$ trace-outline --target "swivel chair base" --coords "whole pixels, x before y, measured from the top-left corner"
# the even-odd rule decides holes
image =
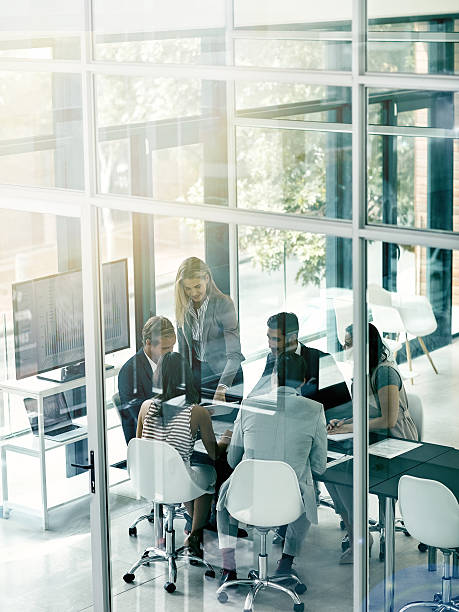
[[[151,511],[147,514],[142,515],[136,519],[136,520],[129,528],[129,536],[137,536],[137,525],[144,520],[149,520],[147,521],[154,524],[155,517],[155,508],[153,507]],[[180,506],[175,512],[175,516],[185,518],[186,520],[186,508]],[[161,508],[161,504],[156,504],[156,506],[159,510]]]
[[[451,564],[450,564],[452,551],[448,549],[443,549],[443,567],[442,588],[442,592],[435,595],[433,601],[428,602],[424,601],[411,602],[402,607],[398,612],[404,612],[411,608],[423,607],[432,609],[435,612],[444,612],[448,611],[453,612],[459,612],[459,598],[457,597],[452,598],[451,595]]]
[[[255,598],[262,589],[271,588],[286,593],[294,601],[293,612],[304,612],[304,604],[297,595],[306,591],[306,587],[295,574],[285,574],[268,577],[267,572],[268,556],[266,553],[266,537],[269,529],[256,528],[261,535],[261,551],[258,557],[258,571],[254,570],[250,571],[247,579],[240,579],[224,582],[217,591],[217,598],[220,603],[225,603],[228,599],[226,589],[233,586],[246,585],[251,587],[246,597],[244,607],[244,612],[252,612]],[[294,588],[280,584],[286,582],[295,582]]]
[[[175,548],[175,531],[173,525],[176,510],[176,506],[172,505],[164,505],[166,512],[166,524],[165,535],[166,545],[165,550],[156,546],[147,548],[144,552],[142,556],[130,569],[123,577],[124,581],[131,584],[135,578],[135,571],[141,566],[149,566],[151,562],[163,561],[168,563],[168,581],[164,584],[164,588],[167,592],[172,593],[176,590],[177,571],[176,560],[187,560],[194,563],[194,565],[204,565],[207,569],[204,575],[208,578],[215,578],[215,572],[211,565],[203,559],[189,554],[185,551],[187,547],[183,546],[178,549]]]

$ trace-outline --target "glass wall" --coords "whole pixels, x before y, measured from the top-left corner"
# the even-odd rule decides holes
[[[2,465],[0,539],[5,565],[1,580],[2,604],[6,607],[40,611],[46,599],[53,608],[83,609],[93,603],[88,478],[86,471],[71,464],[88,464],[88,444],[86,388],[82,363],[84,356],[81,267],[78,258],[80,224],[78,219],[53,215],[0,209],[1,324],[0,447]],[[27,589],[24,589],[24,553],[27,548],[34,559],[27,569]],[[67,243],[64,238],[69,232],[75,237],[76,245]]]
[[[352,3],[328,0],[307,9],[297,0],[130,3],[94,0],[80,4],[42,0],[4,8],[0,36],[0,114],[1,272],[0,438],[3,503],[0,537],[14,563],[2,573],[2,590],[11,606],[38,611],[44,596],[51,609],[139,610],[152,605],[157,609],[216,610],[220,580],[255,569],[264,546],[247,515],[239,517],[239,532],[226,514],[228,482],[243,457],[285,461],[296,467],[311,464],[311,472],[297,473],[308,519],[297,531],[270,531],[267,540],[269,574],[293,562],[297,608],[392,611],[412,599],[430,598],[438,589],[439,573],[428,572],[422,539],[393,533],[392,514],[402,473],[443,478],[432,466],[442,453],[456,457],[458,441],[453,408],[457,375],[454,361],[459,330],[458,181],[458,9],[454,2],[367,3],[367,24],[352,16]],[[204,557],[217,573],[180,558],[177,577],[147,549],[155,545],[160,558],[171,545],[171,525],[158,505],[159,490],[140,491],[136,455],[128,455],[128,443],[137,436],[170,439],[169,403],[184,422],[178,464],[163,469],[164,454],[148,464],[164,487],[197,471],[208,486],[215,466],[217,494],[191,505],[177,497],[174,544]],[[73,423],[91,428],[75,442],[51,442],[45,435],[45,398],[61,397]],[[285,481],[270,474],[263,489],[258,479],[243,487],[246,510],[271,493],[270,512],[282,498]],[[291,603],[286,593],[266,590],[256,596],[255,609],[270,611]],[[20,583],[24,549],[38,559],[26,594]],[[95,366],[84,370],[82,311],[94,332],[86,346]],[[228,591],[228,607],[243,607],[248,585]],[[49,286],[33,294],[33,307],[18,304],[28,284]],[[90,462],[89,450],[94,450],[97,488],[80,466]],[[389,383],[374,374],[380,360],[391,367]],[[185,273],[180,265],[192,256],[204,263]],[[390,457],[397,437],[413,445]],[[356,37],[366,41],[364,58],[351,47]],[[160,315],[160,336],[145,322]],[[47,379],[61,365],[64,383]],[[142,391],[138,371],[147,372],[147,390]],[[416,420],[417,433],[397,416]],[[36,415],[27,398],[39,401]],[[290,420],[286,405],[297,403]],[[380,349],[374,361],[375,337]]]

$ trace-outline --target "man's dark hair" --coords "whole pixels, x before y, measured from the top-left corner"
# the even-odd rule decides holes
[[[296,388],[303,383],[306,375],[306,366],[303,358],[295,353],[284,353],[279,356],[278,361],[278,386],[286,386]]]
[[[267,322],[268,328],[273,329],[279,329],[284,336],[294,333],[298,333],[299,329],[299,325],[297,316],[292,312],[281,312],[274,315],[270,316]]]

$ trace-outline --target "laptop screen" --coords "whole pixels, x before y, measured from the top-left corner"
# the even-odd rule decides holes
[[[45,397],[43,401],[44,433],[63,427],[72,423],[66,400],[63,393],[57,393],[57,394]],[[32,431],[36,436],[38,433],[38,401],[33,398],[25,398],[24,402]]]

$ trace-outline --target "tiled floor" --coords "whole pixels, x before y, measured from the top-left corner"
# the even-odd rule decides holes
[[[92,610],[92,596],[90,540],[88,533],[88,501],[80,502],[53,514],[51,531],[42,532],[37,523],[13,513],[9,520],[0,520],[0,607],[1,611],[50,612]],[[123,574],[152,541],[153,527],[145,522],[139,526],[137,539],[128,536],[128,525],[147,507],[134,499],[127,483],[111,492],[111,543],[114,608],[116,612],[141,612],[155,610],[196,612],[243,609],[245,588],[229,593],[229,600],[224,606],[215,599],[216,582],[204,579],[204,570],[198,567],[180,566],[178,574],[177,591],[170,596],[161,588],[167,576],[164,563],[138,569],[135,584],[129,585],[122,580]],[[319,511],[319,525],[311,527],[295,566],[309,588],[302,597],[306,610],[335,612],[352,611],[352,566],[340,566],[338,562],[342,533],[336,516],[330,509],[321,507]],[[436,351],[433,355],[440,373],[436,377],[425,357],[416,358],[415,365],[417,372],[414,388],[408,382],[407,390],[421,395],[424,407],[424,437],[428,441],[459,447],[459,421],[457,414],[459,391],[459,344],[456,340],[454,346]],[[416,540],[396,534],[396,610],[403,602],[430,597],[440,588],[441,568],[436,572],[428,572],[426,555],[418,552]],[[370,565],[370,609],[375,612],[383,610],[383,564],[378,560],[376,540]],[[248,540],[239,540],[237,552],[239,574],[243,576],[256,565],[259,537],[250,531]],[[283,594],[262,593],[255,605],[256,611],[265,612],[293,609],[290,600]],[[215,534],[206,533],[205,546],[207,560],[219,567],[220,560]],[[280,555],[279,547],[268,546],[271,571]],[[181,543],[183,536],[183,520],[177,520],[177,545]],[[375,499],[371,497],[371,514],[376,515]],[[454,580],[453,592],[459,592],[459,580]]]

